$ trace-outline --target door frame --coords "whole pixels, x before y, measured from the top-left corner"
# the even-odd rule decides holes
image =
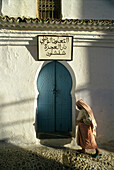
[[[75,119],[75,103],[76,99],[75,98],[75,94],[76,80],[74,72],[72,68],[68,62],[64,61],[57,61],[60,63],[64,66],[65,66],[67,70],[68,70],[71,76],[72,80],[72,87],[71,91],[72,103],[72,129],[71,136],[74,137],[75,137],[76,130]],[[40,72],[43,67],[49,63],[53,61],[45,61],[41,63],[36,73],[35,80],[35,95],[36,93],[35,100],[36,98],[35,102],[34,106],[35,105],[34,109],[35,117],[35,123],[36,121],[37,104],[37,98],[39,94],[37,87],[37,80]],[[37,133],[37,128],[35,125],[35,130],[36,132]],[[36,136],[38,135],[36,133]]]

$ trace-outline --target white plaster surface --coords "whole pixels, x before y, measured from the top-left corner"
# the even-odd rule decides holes
[[[69,0],[65,1],[67,0],[62,0],[62,13],[63,19],[69,18],[76,19],[114,19],[114,1],[112,0]]]
[[[0,110],[0,138],[14,138],[20,140],[28,139],[30,143],[34,141],[33,137],[31,136],[34,136],[34,128],[33,124],[35,120],[34,119],[34,102],[35,98],[34,89],[34,79],[36,71],[38,67],[38,63],[35,63],[33,59],[25,46],[3,46],[5,47],[0,47],[1,54],[0,61]]]
[[[0,139],[7,139],[12,140],[16,142],[22,142],[35,143],[36,139],[34,126],[35,118],[36,103],[37,97],[36,78],[39,70],[44,62],[34,60],[37,58],[37,35],[44,32],[32,31],[27,32],[25,31],[20,31],[2,30],[0,34],[4,35],[5,40],[1,40],[0,49],[0,112]],[[71,74],[74,74],[73,83],[74,83],[73,88],[75,87],[72,92],[75,96],[73,100],[73,104],[75,104],[75,98],[77,100],[81,98],[91,106],[95,115],[98,124],[97,133],[97,139],[99,143],[107,142],[113,140],[114,140],[114,133],[113,135],[114,128],[113,124],[114,120],[113,112],[114,86],[114,48],[110,47],[114,38],[114,33],[109,33],[106,40],[106,33],[98,32],[69,32],[69,35],[74,35],[73,52],[73,61],[67,62],[68,63],[63,62],[69,70],[70,67],[72,69]],[[97,35],[100,35],[105,42],[103,47],[102,45],[102,41],[98,40]],[[78,37],[81,37],[85,44],[78,43]],[[91,36],[91,47],[87,38]],[[60,32],[60,34],[67,34],[67,32]],[[20,38],[24,38],[21,44]],[[73,112],[73,119],[75,118],[74,111]],[[96,34],[96,41],[94,36],[92,36]],[[52,34],[56,34],[54,31]],[[74,140],[70,143],[74,143]],[[14,42],[14,37],[16,38]],[[77,42],[76,44],[75,39]],[[3,47],[2,42],[4,45]]]
[[[62,8],[62,19],[67,19],[65,18],[72,19],[110,19],[110,20],[114,19],[114,0],[61,0]],[[36,18],[37,8],[37,0],[20,0],[1,0],[0,3],[0,13],[3,15],[7,15],[13,17],[31,17]]]
[[[31,17],[36,18],[36,0],[4,0],[6,1],[2,0],[1,5],[0,3],[1,7],[1,12],[3,15],[7,15],[13,17]]]

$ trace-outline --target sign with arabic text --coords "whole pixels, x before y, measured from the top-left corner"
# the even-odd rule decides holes
[[[43,35],[39,35],[38,38],[38,60],[64,60],[68,61],[72,60],[72,52],[73,46],[72,48],[73,41],[73,37],[71,36],[59,36]]]

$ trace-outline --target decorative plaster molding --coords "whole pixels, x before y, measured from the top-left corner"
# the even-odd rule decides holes
[[[41,31],[27,31],[17,30],[3,29],[5,30],[0,30],[0,46],[6,45],[13,46],[27,46],[25,45],[33,46],[37,46],[37,36],[40,35],[44,34],[45,35],[62,35],[67,36],[65,35],[73,36],[73,47],[85,47],[89,46],[94,47],[114,47],[114,32],[108,32],[95,31],[91,32],[87,31],[77,31],[73,32],[67,31],[68,32],[60,31],[56,32],[52,31],[47,32]]]

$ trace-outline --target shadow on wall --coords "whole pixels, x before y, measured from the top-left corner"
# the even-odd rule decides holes
[[[100,20],[104,19],[108,20],[109,18],[110,20],[114,19],[114,0],[91,0],[93,1],[87,0],[85,1],[83,0],[82,5],[82,10],[81,8],[82,17],[80,18],[85,19],[102,19]]]
[[[2,0],[0,0],[0,15],[2,15]]]
[[[113,48],[97,47],[97,50],[94,46],[93,48],[88,48],[88,56],[89,66],[90,84],[90,88],[91,96],[92,106],[94,110],[96,119],[97,119],[98,125],[98,136],[97,136],[99,140],[104,140],[109,141],[114,139],[114,135],[112,135],[113,128],[113,119],[114,117],[113,112],[114,108],[113,104],[114,94],[114,64],[114,58],[113,56],[114,50]]]
[[[2,111],[7,108],[7,106],[10,112],[10,107],[14,106],[15,105],[19,106],[20,107],[23,105],[21,104],[33,102],[34,98],[27,98],[29,99],[18,100],[20,101],[15,101],[8,103],[2,103],[1,101],[0,108],[0,137],[1,141],[2,139],[4,140],[5,138],[9,138],[7,139],[8,141],[13,140],[17,140],[17,142],[19,141],[23,141],[23,139],[19,137],[13,137],[13,131],[12,133],[11,128],[15,129],[17,125],[18,126],[21,126],[29,123],[34,126],[34,118],[29,118],[28,116],[28,120],[26,117],[24,120],[23,114],[21,120],[17,118],[14,122],[13,120],[12,122],[13,118],[10,119],[9,115],[7,114],[7,117],[9,117],[9,121],[6,117],[5,118],[6,114],[3,114],[6,112]],[[19,134],[22,135],[23,137],[23,134]],[[2,102],[2,97],[1,100]],[[15,117],[16,119],[16,114]],[[15,139],[18,138],[20,139]]]
[[[23,124],[33,122],[35,120],[33,119],[24,119],[20,121],[18,120],[13,122],[7,123],[1,123],[0,127],[1,126],[3,128],[11,126],[15,126],[19,124]],[[33,123],[33,125],[34,125],[34,124]]]
[[[108,5],[112,6],[113,5],[114,7],[114,0],[104,0]]]
[[[3,109],[5,107],[9,107],[13,105],[18,105],[23,103],[32,102],[33,102],[34,98],[29,98],[27,99],[23,99],[18,101],[14,101],[9,103],[1,103],[0,105],[0,109]]]
[[[33,57],[35,61],[38,61],[38,53],[37,40],[37,36],[32,39],[34,40],[29,41],[29,45],[26,45],[26,47],[30,53],[32,57]]]
[[[109,43],[102,43],[100,39],[100,44],[99,41],[94,44],[93,42],[90,47],[82,47],[86,49],[86,55],[88,62],[88,63],[89,83],[81,87],[76,91],[77,95],[82,96],[83,96],[84,100],[88,101],[90,106],[91,106],[98,125],[97,130],[97,138],[98,144],[106,146],[106,143],[109,143],[114,140],[114,135],[111,133],[114,131],[113,120],[114,116],[113,112],[114,108],[113,102],[114,96],[114,59],[113,55],[114,53],[114,49],[109,46]],[[103,38],[103,41],[107,41],[108,36],[106,33]],[[90,97],[90,102],[89,100]]]

